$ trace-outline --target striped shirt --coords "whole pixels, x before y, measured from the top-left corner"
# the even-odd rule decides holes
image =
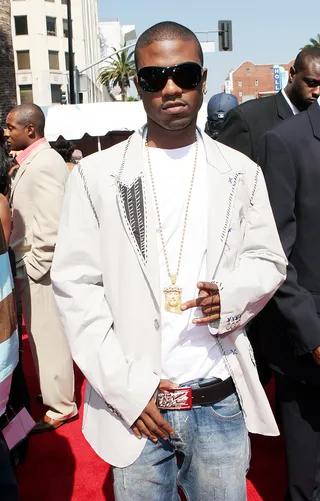
[[[20,153],[17,156],[15,160],[18,163],[20,167],[22,163],[27,160],[28,156],[40,145],[47,142],[45,138],[41,138],[33,143]]]
[[[18,362],[18,356],[19,344],[17,326],[16,306],[14,292],[14,287],[9,258],[7,250],[1,222],[0,223],[0,416],[5,410],[9,396],[12,374]]]

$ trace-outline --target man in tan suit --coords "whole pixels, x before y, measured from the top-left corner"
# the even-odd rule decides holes
[[[5,134],[10,148],[21,152],[17,157],[19,168],[12,187],[13,227],[10,243],[16,253],[17,271],[17,283],[21,296],[23,313],[32,349],[33,357],[39,378],[43,402],[49,409],[43,418],[37,424],[34,431],[38,433],[55,429],[77,416],[77,407],[74,401],[74,378],[71,355],[56,307],[52,291],[50,273],[68,170],[61,156],[52,149],[44,137],[45,118],[41,109],[37,105],[29,104],[15,107],[8,115]]]

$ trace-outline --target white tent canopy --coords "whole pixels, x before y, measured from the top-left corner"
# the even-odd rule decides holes
[[[146,115],[141,101],[137,102],[112,102],[89,104],[65,105],[58,105],[46,107],[42,107],[46,117],[45,137],[49,141],[56,141],[60,135],[69,140],[81,139],[86,133],[94,137],[101,137],[106,135],[109,131],[130,130],[138,130],[146,121]],[[203,129],[205,125],[207,114],[207,105],[205,102],[200,111],[198,118],[198,126]]]

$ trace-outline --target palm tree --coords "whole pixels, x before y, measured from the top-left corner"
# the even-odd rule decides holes
[[[16,105],[16,87],[15,72],[13,50],[13,46],[11,30],[11,0],[1,0],[0,3],[0,66],[1,71],[0,72],[0,124],[4,123],[7,114],[14,105]]]
[[[320,48],[320,34],[317,34],[316,38],[310,38],[309,40],[311,43],[304,46],[301,50],[312,48]]]
[[[120,53],[119,53],[112,57],[112,62],[105,68],[101,71],[98,77],[98,81],[103,85],[107,85],[108,91],[112,86],[112,88],[119,84],[121,91],[122,101],[127,101],[127,90],[130,85],[130,79],[136,74],[135,65],[133,59],[134,51],[128,54],[128,50],[124,50]]]

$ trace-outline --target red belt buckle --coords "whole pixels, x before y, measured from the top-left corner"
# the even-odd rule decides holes
[[[187,387],[185,388],[170,389],[168,388],[162,388],[158,391],[157,400],[157,405],[159,409],[164,410],[183,410],[192,408],[192,388]]]

